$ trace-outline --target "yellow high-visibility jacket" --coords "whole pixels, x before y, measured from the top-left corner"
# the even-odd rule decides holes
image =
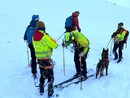
[[[57,48],[58,44],[55,42],[57,41],[55,41],[47,34],[43,31],[41,30],[37,30],[34,32],[33,41],[33,45],[35,50],[35,54],[37,59],[50,59],[52,55],[53,49]]]
[[[75,43],[73,43],[75,47],[80,48],[84,48],[83,53],[86,54],[86,53],[89,49],[90,42],[89,41],[82,33],[75,30],[71,32],[66,32],[64,36],[65,40],[65,44],[67,47],[70,43],[71,45],[71,40],[74,40]]]

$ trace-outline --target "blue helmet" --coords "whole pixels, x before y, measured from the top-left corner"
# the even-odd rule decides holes
[[[32,15],[32,20],[36,20],[35,21],[39,20],[39,15]]]

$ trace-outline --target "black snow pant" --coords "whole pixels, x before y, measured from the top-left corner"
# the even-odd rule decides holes
[[[88,52],[81,58],[81,62],[82,66],[80,65],[79,56],[80,53],[84,51],[82,50],[85,48],[81,48],[79,49],[75,49],[74,58],[75,66],[77,74],[78,73],[80,73],[80,71],[83,76],[87,76],[87,67],[86,60]]]
[[[34,48],[32,43],[31,42],[28,46],[30,50],[31,56],[31,72],[34,74],[38,73],[37,72],[37,66],[35,53]]]
[[[43,84],[44,84],[45,79],[48,79],[48,82],[52,84],[53,84],[54,80],[54,74],[52,65],[51,65],[49,60],[44,60],[46,61],[42,60],[38,60],[38,64],[41,66],[39,66],[40,70],[40,76],[41,74],[40,79],[40,83]],[[50,68],[45,69],[45,67],[48,67],[48,66],[52,67]]]
[[[115,42],[114,44],[113,51],[115,58],[117,58],[122,59],[122,55],[124,54],[122,52],[123,48],[123,44],[125,43],[121,42],[117,43]],[[118,52],[117,54],[117,50],[118,48]]]

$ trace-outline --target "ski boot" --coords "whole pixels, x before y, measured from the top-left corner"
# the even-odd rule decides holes
[[[43,95],[44,91],[44,88],[42,83],[39,84],[40,91],[40,95]]]
[[[118,59],[117,63],[121,62],[121,59]]]
[[[33,73],[33,78],[36,79],[37,77],[36,73]]]
[[[48,86],[48,96],[52,97],[50,96],[52,96],[54,92],[52,83],[49,83]]]

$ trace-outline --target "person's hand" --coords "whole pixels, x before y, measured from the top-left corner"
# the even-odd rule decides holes
[[[111,36],[111,38],[115,37],[117,34],[114,32]]]
[[[80,32],[81,32],[81,29],[77,30]]]
[[[65,43],[63,41],[62,46],[63,47],[65,47]]]
[[[111,38],[115,37],[113,36],[115,35],[111,35]]]

